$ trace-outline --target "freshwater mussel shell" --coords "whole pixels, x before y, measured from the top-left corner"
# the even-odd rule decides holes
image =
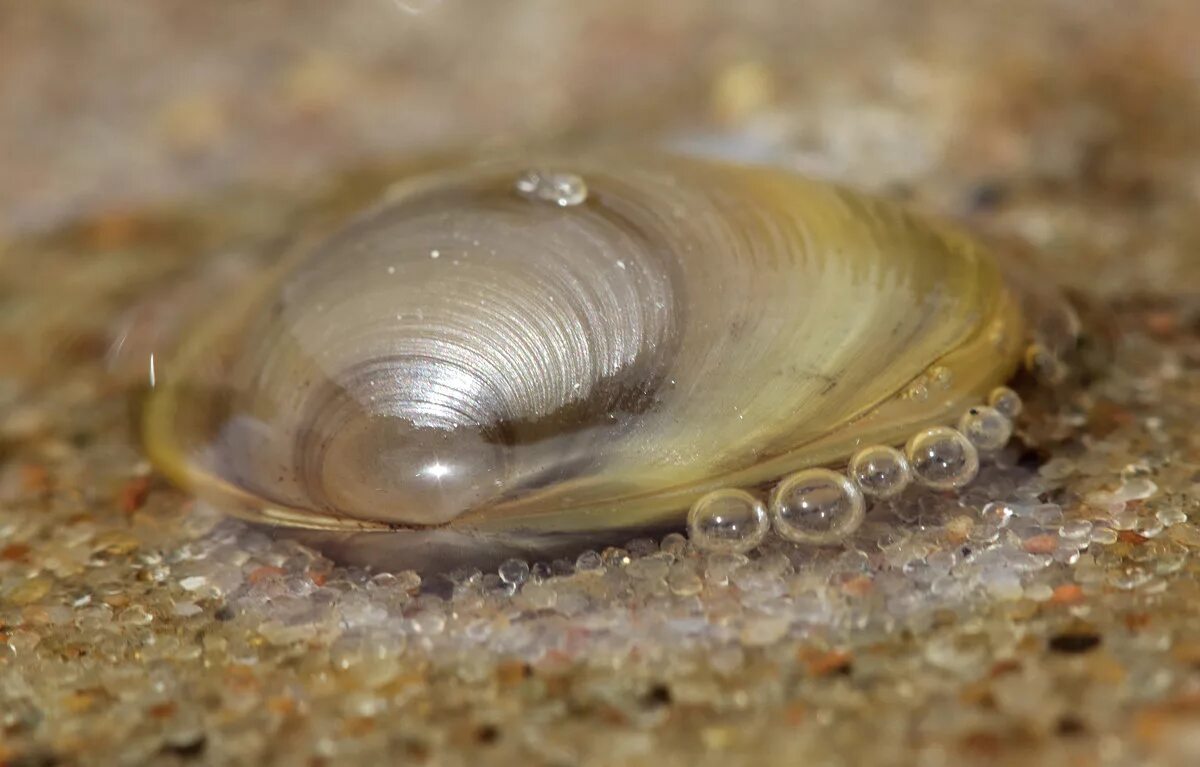
[[[237,515],[290,527],[324,531],[324,538],[400,530],[395,535],[369,536],[372,549],[511,553],[678,526],[694,498],[718,487],[761,487],[798,468],[842,465],[858,446],[901,443],[920,427],[951,421],[1015,372],[1026,340],[1024,300],[984,246],[950,226],[925,220],[886,202],[779,170],[662,154],[607,152],[566,158],[520,158],[481,163],[401,181],[383,201],[319,244],[283,257],[270,273],[217,304],[161,366],[146,408],[143,429],[150,458],[174,481]],[[520,193],[518,182],[531,169],[574,174],[586,183],[586,197],[564,205]]]

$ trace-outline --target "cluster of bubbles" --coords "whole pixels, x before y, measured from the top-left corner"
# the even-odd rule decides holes
[[[980,456],[1001,449],[1012,435],[1012,420],[1021,412],[1021,397],[1010,388],[1000,386],[991,392],[987,404],[970,408],[960,419],[957,428],[938,426],[921,431],[908,440],[903,450],[887,445],[871,445],[853,454],[844,474],[824,468],[805,469],[781,479],[765,501],[744,489],[718,489],[699,498],[690,509],[688,520],[689,537],[697,547],[708,551],[741,553],[758,547],[773,527],[777,536],[797,544],[826,545],[845,539],[864,522],[867,498],[883,501],[901,494],[913,481],[935,490],[955,490],[968,484],[979,474]]]

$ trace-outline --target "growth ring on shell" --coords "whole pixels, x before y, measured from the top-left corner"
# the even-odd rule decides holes
[[[890,204],[778,170],[657,154],[605,154],[552,162],[500,161],[415,178],[316,247],[287,256],[261,280],[219,305],[163,364],[145,411],[144,432],[151,459],[174,481],[245,517],[299,527],[350,531],[407,528],[411,540],[515,547],[682,524],[692,501],[716,488],[758,488],[801,468],[842,465],[863,444],[900,445],[918,430],[952,421],[1012,376],[1027,340],[1020,299],[984,248],[953,229],[920,219]],[[562,184],[572,194],[565,202],[530,179]]]

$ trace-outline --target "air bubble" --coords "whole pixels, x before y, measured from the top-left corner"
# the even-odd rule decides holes
[[[1019,394],[1010,388],[1001,386],[992,390],[988,398],[988,404],[1008,419],[1013,420],[1022,412],[1023,404]]]
[[[907,459],[901,451],[889,446],[881,445],[864,448],[857,452],[851,459],[848,466],[848,473],[865,495],[882,499],[893,497],[902,492],[911,481],[911,472]]]
[[[688,526],[690,539],[699,549],[721,552],[743,552],[753,549],[763,540],[769,528],[770,523],[765,505],[748,492],[734,489],[723,489],[708,493],[694,503],[688,515]]]
[[[776,532],[783,538],[797,543],[826,544],[839,541],[855,531],[862,523],[865,511],[863,496],[856,485],[843,475],[826,469],[808,469],[791,475],[780,482],[772,493],[770,506]]]
[[[903,398],[920,402],[928,399],[929,393],[927,384],[922,380],[918,380],[910,385],[903,395]]]
[[[587,186],[583,178],[575,174],[563,172],[550,172],[532,169],[523,172],[514,184],[517,192],[528,199],[556,204],[561,207],[570,207],[578,205],[586,201],[588,194]]]
[[[959,431],[980,451],[991,452],[1002,448],[1008,441],[1012,433],[1012,422],[996,409],[989,406],[977,406],[970,409],[964,413],[958,424]]]
[[[940,390],[948,390],[953,382],[953,373],[951,369],[947,367],[938,365],[931,368],[927,371],[927,379],[934,387]]]
[[[1039,344],[1031,344],[1026,351],[1025,362],[1027,370],[1035,376],[1041,382],[1052,385],[1060,383],[1067,377],[1067,367],[1054,353]]]
[[[972,443],[960,432],[948,427],[936,427],[917,433],[908,441],[905,451],[914,477],[924,485],[937,489],[954,489],[968,484],[978,473],[979,465],[978,452]]]

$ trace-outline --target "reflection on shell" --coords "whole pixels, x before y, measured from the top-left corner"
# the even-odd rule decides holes
[[[457,540],[495,541],[588,535],[682,523],[692,501],[717,487],[759,487],[799,468],[843,464],[858,446],[901,443],[920,428],[952,421],[1009,378],[1021,361],[1025,337],[1022,308],[993,260],[974,241],[887,204],[777,170],[650,154],[493,163],[413,180],[318,247],[286,259],[270,275],[217,309],[164,365],[147,407],[145,433],[151,458],[174,480],[242,515],[310,528],[355,529],[423,528]]]

